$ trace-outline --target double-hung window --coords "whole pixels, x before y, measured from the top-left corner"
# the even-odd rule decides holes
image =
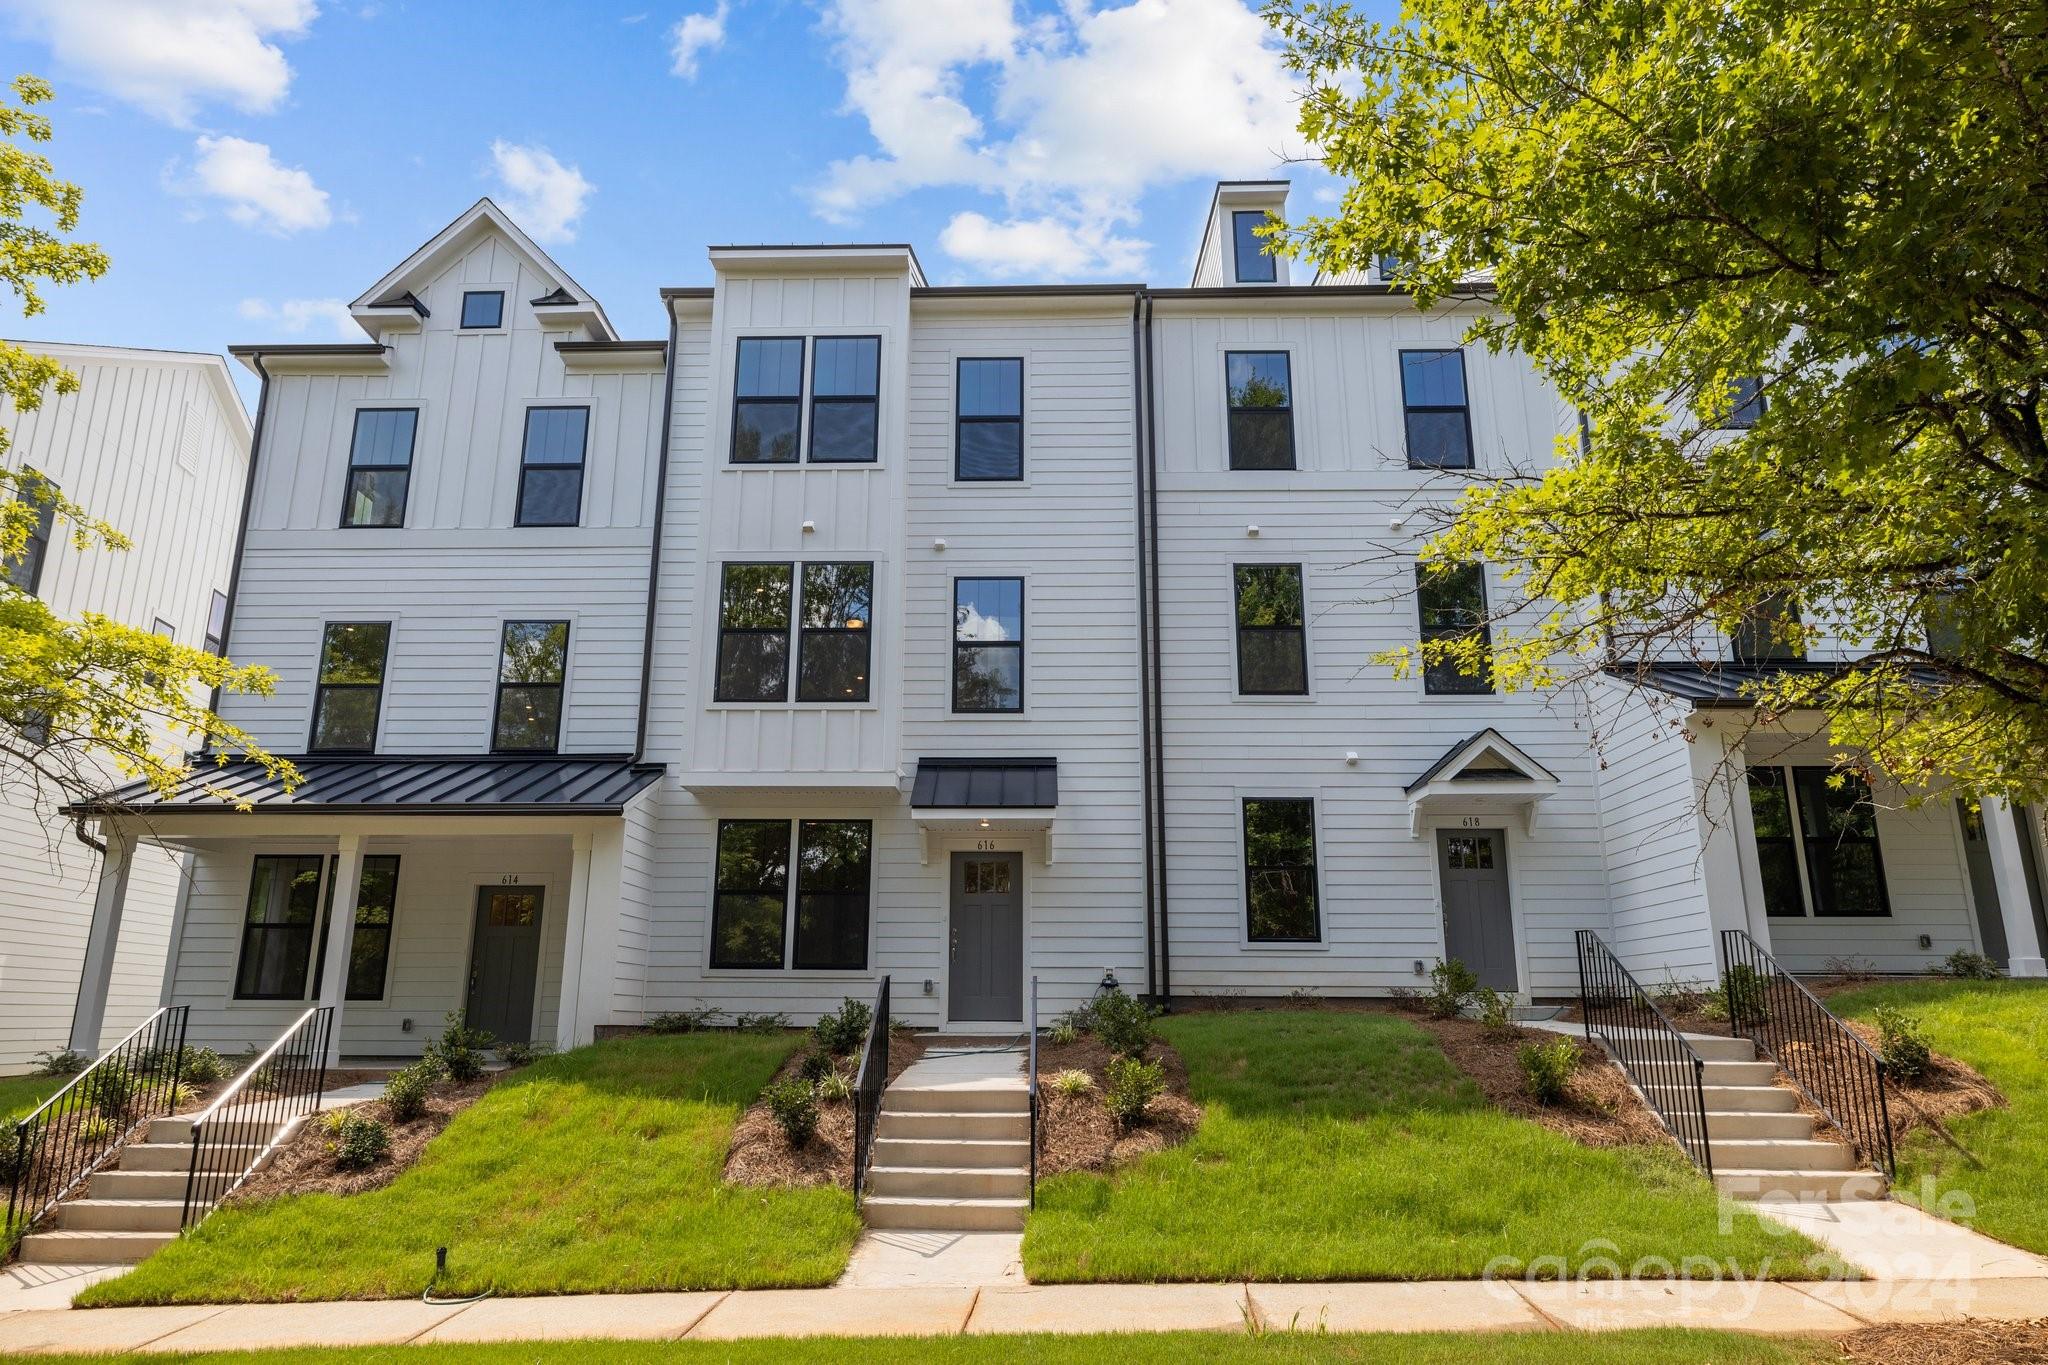
[[[1805,657],[1800,608],[1790,593],[1779,592],[1766,595],[1738,621],[1730,640],[1731,654],[1734,662],[1752,664],[1801,660]]]
[[[719,823],[710,966],[719,968],[865,971],[869,930],[872,829],[868,820],[726,820]],[[793,833],[795,876],[791,877]]]
[[[726,820],[719,822],[710,965],[715,968],[781,968],[783,964],[790,847],[788,820]]]
[[[720,702],[782,702],[787,700],[790,633],[793,589],[793,564],[783,563],[728,563],[723,566],[717,672],[713,699]]]
[[[324,862],[320,855],[258,855],[254,860],[249,896],[245,910],[235,988],[235,998],[254,1000],[303,1000],[318,912]]]
[[[797,969],[866,970],[869,925],[870,869],[872,836],[870,822],[845,820],[803,820],[798,823],[794,948],[791,965]]]
[[[1476,639],[1483,653],[1491,647],[1483,567],[1470,562],[1456,565],[1417,565],[1418,622],[1422,641]],[[1466,672],[1456,660],[1424,660],[1424,691],[1430,695],[1485,694],[1494,691],[1486,671]]]
[[[398,855],[368,855],[361,860],[358,898],[345,993],[347,1001],[375,1001],[383,998],[389,961],[399,867]],[[311,986],[315,994],[323,989],[327,935],[332,916],[338,860],[330,856],[316,949],[316,964]]]
[[[800,607],[801,621],[796,699],[800,702],[867,702],[871,661],[873,564],[809,562],[802,564]]]
[[[1231,214],[1236,282],[1242,283],[1275,283],[1276,277],[1276,259],[1265,251],[1265,244],[1256,231],[1267,223],[1268,215],[1265,211],[1236,211]]]
[[[1463,355],[1459,349],[1403,350],[1399,355],[1403,395],[1407,455],[1409,468],[1468,469],[1474,467],[1473,448]]]
[[[228,599],[222,591],[214,590],[211,594],[203,647],[207,653],[221,657],[225,652],[225,635]]]
[[[1252,942],[1320,942],[1314,802],[1311,798],[1246,798],[1242,805],[1248,940]]]
[[[1308,691],[1305,645],[1302,570],[1297,564],[1242,564],[1234,566],[1238,675],[1238,691],[1242,696],[1305,695]]]
[[[496,329],[503,325],[504,292],[500,290],[465,291],[461,298],[460,323],[461,329]]]
[[[1288,352],[1232,352],[1226,352],[1229,464],[1232,470],[1293,470],[1296,466],[1291,404],[1291,367]]]
[[[731,460],[735,464],[795,463],[798,457],[802,412],[805,340],[800,338],[743,338],[738,341]]]
[[[1021,358],[962,358],[957,362],[956,391],[956,479],[963,481],[1021,480],[1023,476],[1023,362]]]
[[[579,522],[590,409],[584,406],[550,406],[528,408],[523,443],[515,525],[524,526],[575,526]]]
[[[1869,787],[1859,775],[1817,766],[1751,767],[1746,774],[1767,913],[1779,917],[1885,917],[1891,914],[1876,819],[1876,810]]]
[[[14,586],[31,595],[38,592],[54,529],[58,487],[35,471],[25,469],[18,485],[18,501],[38,503],[38,508],[21,557],[6,567],[6,577]]]
[[[309,751],[318,753],[374,751],[391,626],[389,622],[336,622],[326,625],[321,649]]]
[[[808,457],[811,463],[874,463],[878,454],[878,397],[880,337],[819,337],[814,340]]]
[[[569,621],[505,621],[501,636],[501,654],[494,711],[493,751],[553,753],[558,746],[569,634]]]
[[[953,649],[953,711],[960,713],[1020,712],[1023,708],[1024,660],[1023,584],[1022,578],[961,578],[955,580],[955,641]]]
[[[776,703],[788,702],[792,619],[800,620],[795,700],[807,703],[866,702],[871,692],[873,564],[861,562],[807,562],[802,564],[780,563],[728,563],[723,566],[715,702]]]
[[[366,408],[356,411],[341,524],[345,527],[400,527],[404,525],[417,423],[417,410],[406,408]]]

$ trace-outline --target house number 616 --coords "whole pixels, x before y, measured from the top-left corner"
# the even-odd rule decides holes
[[[996,851],[997,845],[997,841],[990,839],[985,839],[976,841],[976,851]]]

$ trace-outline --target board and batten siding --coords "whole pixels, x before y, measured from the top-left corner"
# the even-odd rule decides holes
[[[52,610],[67,620],[91,610],[146,631],[162,620],[182,645],[202,646],[213,592],[226,590],[248,459],[248,424],[218,356],[32,342],[31,349],[54,356],[81,379],[76,393],[46,395],[41,407],[25,413],[0,404],[0,424],[10,443],[0,458],[10,470],[32,466],[56,481],[65,495],[130,538],[128,550],[77,549],[60,529],[49,545],[39,591]],[[22,793],[9,793],[0,803],[0,1052],[0,1075],[27,1069],[34,1054],[67,1045],[101,862],[52,809],[36,810]],[[135,855],[101,1040],[110,1044],[142,1021],[158,1004],[170,924],[182,881],[183,856],[145,845]]]

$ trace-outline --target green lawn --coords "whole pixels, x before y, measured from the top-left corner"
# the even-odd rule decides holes
[[[15,1076],[0,1078],[0,1121],[14,1121],[26,1116],[73,1078],[69,1076]]]
[[[298,1196],[223,1211],[125,1276],[87,1289],[78,1301],[90,1305],[398,1297],[417,1296],[429,1282],[436,1246],[449,1246],[449,1273],[436,1292],[518,1294],[825,1285],[841,1274],[860,1226],[849,1192],[840,1189],[766,1190],[724,1186],[718,1179],[735,1120],[797,1044],[794,1035],[702,1034],[612,1041],[551,1057],[498,1083],[429,1145],[419,1163],[386,1188],[351,1196]]]
[[[1965,982],[1928,981],[1876,986],[1838,994],[1829,1003],[1839,1014],[1866,1019],[1877,1006],[1889,1003],[1921,1019],[1936,1051],[1972,1064],[2003,1091],[2011,1107],[1962,1117],[1949,1127],[1984,1164],[1979,1168],[1927,1132],[1917,1132],[1898,1150],[1897,1194],[1942,1215],[1958,1219],[1993,1237],[2042,1254],[2048,1249],[2048,1114],[2048,983],[2015,981]]]
[[[1660,1330],[1603,1334],[1551,1333],[1519,1335],[1325,1335],[1278,1332],[1257,1337],[1204,1333],[1132,1334],[1081,1336],[959,1336],[939,1338],[829,1338],[724,1342],[601,1342],[426,1346],[221,1353],[199,1355],[37,1356],[56,1365],[107,1365],[114,1361],[152,1365],[210,1362],[227,1365],[527,1365],[536,1360],[581,1365],[891,1365],[974,1365],[995,1360],[1030,1365],[1181,1365],[1197,1359],[1222,1365],[1301,1365],[1308,1362],[1402,1362],[1406,1365],[1462,1365],[1479,1359],[1528,1365],[1817,1365],[1842,1359],[1824,1343],[1702,1332]]]
[[[1590,1150],[1533,1123],[1493,1110],[1423,1030],[1392,1016],[1331,1011],[1190,1014],[1162,1020],[1162,1030],[1186,1061],[1205,1119],[1189,1144],[1141,1159],[1115,1175],[1069,1174],[1043,1181],[1024,1238],[1023,1263],[1032,1281],[1331,1280],[1473,1278],[1498,1257],[1511,1257],[1547,1276],[1625,1272],[1643,1258],[1702,1258],[1774,1278],[1813,1278],[1822,1268],[1815,1245],[1739,1210],[1724,1231],[1718,1199],[1675,1148]]]

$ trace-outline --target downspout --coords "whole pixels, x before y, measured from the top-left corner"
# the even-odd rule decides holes
[[[666,486],[677,358],[678,329],[673,302],[665,299],[664,305],[669,321],[660,438],[654,494],[655,504],[649,567],[636,736],[633,758],[635,765],[643,760],[646,745],[659,575],[665,518]]]
[[[1146,291],[1144,332],[1145,466],[1148,485],[1144,515],[1149,521],[1149,551],[1150,557],[1149,632],[1145,647],[1151,654],[1152,774],[1156,803],[1155,826],[1159,857],[1157,938],[1159,958],[1158,996],[1169,1003],[1172,998],[1170,956],[1170,861],[1166,811],[1163,733],[1164,719],[1161,673],[1159,576],[1158,469],[1157,465],[1154,300]]]
[[[1154,926],[1156,896],[1152,753],[1149,745],[1152,732],[1149,637],[1150,612],[1147,596],[1149,580],[1148,550],[1150,544],[1145,512],[1149,486],[1143,454],[1146,425],[1143,419],[1144,380],[1142,339],[1146,298],[1142,290],[1133,297],[1132,336],[1135,502],[1137,566],[1136,591],[1138,608],[1141,734],[1140,738],[1145,962],[1145,995],[1156,996],[1156,956]]]

